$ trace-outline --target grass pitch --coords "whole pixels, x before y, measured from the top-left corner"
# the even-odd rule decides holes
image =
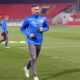
[[[37,60],[37,72],[40,80],[80,80],[80,27],[50,27],[50,29],[49,31],[44,33],[44,40],[40,54]],[[25,76],[23,69],[24,65],[25,67],[29,59],[29,56],[27,48],[27,44],[25,43],[9,43],[10,49],[6,49],[5,50],[3,42],[2,44],[1,42],[0,47],[0,80],[29,80],[33,80],[33,75],[30,69],[30,78],[28,79]],[[9,35],[9,41],[18,41],[16,42],[22,41],[26,41],[26,37],[20,31],[19,27],[8,27]],[[1,33],[1,29],[0,27],[0,31]]]

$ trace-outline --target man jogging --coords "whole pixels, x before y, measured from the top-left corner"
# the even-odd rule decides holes
[[[36,68],[36,60],[39,55],[39,54],[41,47],[41,46],[43,42],[43,32],[50,30],[49,29],[48,23],[46,18],[44,16],[40,15],[40,8],[37,4],[33,4],[35,5],[32,5],[32,14],[33,12],[32,16],[29,17],[25,19],[21,27],[21,30],[27,37],[28,48],[30,56],[30,60],[27,65],[27,67],[24,67],[25,74],[27,78],[28,77],[29,79],[29,70],[31,67],[34,76],[34,80],[39,80],[37,75]],[[26,29],[27,27],[27,31]]]
[[[0,40],[0,43],[4,41],[5,41],[5,48],[11,48],[9,47],[8,46],[8,37],[7,24],[8,16],[5,16],[4,20],[2,22],[2,34],[3,38],[4,39]]]

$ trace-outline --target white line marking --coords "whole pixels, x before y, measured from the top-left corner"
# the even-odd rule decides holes
[[[71,62],[80,63],[80,61],[75,60],[70,58],[71,59],[66,58],[68,59],[65,58],[62,58],[57,56],[53,56],[55,57],[51,57],[55,59],[60,59],[70,61]]]
[[[80,46],[51,46],[53,47],[47,46],[49,47],[42,47],[45,48],[61,48],[72,47],[80,47]]]
[[[7,43],[18,43],[18,41],[10,41]]]
[[[27,42],[23,41],[18,42],[24,44]]]
[[[27,42],[25,41],[9,41],[8,43],[12,44],[16,43],[17,45],[17,43],[24,44]],[[6,42],[1,42],[4,43]]]
[[[70,44],[70,46],[66,46],[65,44],[65,46],[61,46],[57,45],[58,46],[53,45],[55,46],[49,46],[45,45],[41,47],[44,48],[65,48],[74,47],[72,48],[76,47],[80,47],[80,45],[74,46],[76,45],[71,46]],[[10,41],[7,43],[14,44],[26,44],[28,42],[24,41]],[[5,43],[4,41],[3,43]]]

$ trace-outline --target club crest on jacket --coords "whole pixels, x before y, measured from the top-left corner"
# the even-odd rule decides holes
[[[40,22],[43,23],[45,21],[42,19],[40,19]]]

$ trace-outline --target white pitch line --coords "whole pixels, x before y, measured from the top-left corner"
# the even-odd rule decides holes
[[[76,47],[80,47],[80,46],[73,46],[75,45],[71,46],[65,46],[67,45],[63,46],[48,46],[45,45],[41,47],[44,48],[67,48],[71,47],[69,48],[74,47],[72,48]],[[7,43],[14,44],[26,44],[28,42],[24,41],[10,41]],[[3,43],[5,43],[4,41]]]
[[[45,48],[61,48],[72,47],[80,47],[80,46],[51,46],[53,47],[47,46],[49,47],[42,47]]]
[[[55,59],[60,59],[70,61],[70,62],[80,63],[80,61],[78,62],[78,61],[73,59],[69,59],[61,58],[57,56],[53,56],[55,57],[51,57]]]
[[[59,48],[63,48],[66,47],[64,48],[70,47],[68,48],[73,47],[80,47],[80,46],[70,46],[64,47],[66,46],[61,47],[63,46],[59,47],[61,46],[58,46],[54,47],[41,47],[45,49],[48,48],[48,49]],[[28,48],[26,47],[18,47],[21,48]]]
[[[18,44],[16,43],[24,44],[28,42],[25,41],[9,41],[7,42],[11,44],[15,43]],[[1,42],[4,43],[6,42]]]

